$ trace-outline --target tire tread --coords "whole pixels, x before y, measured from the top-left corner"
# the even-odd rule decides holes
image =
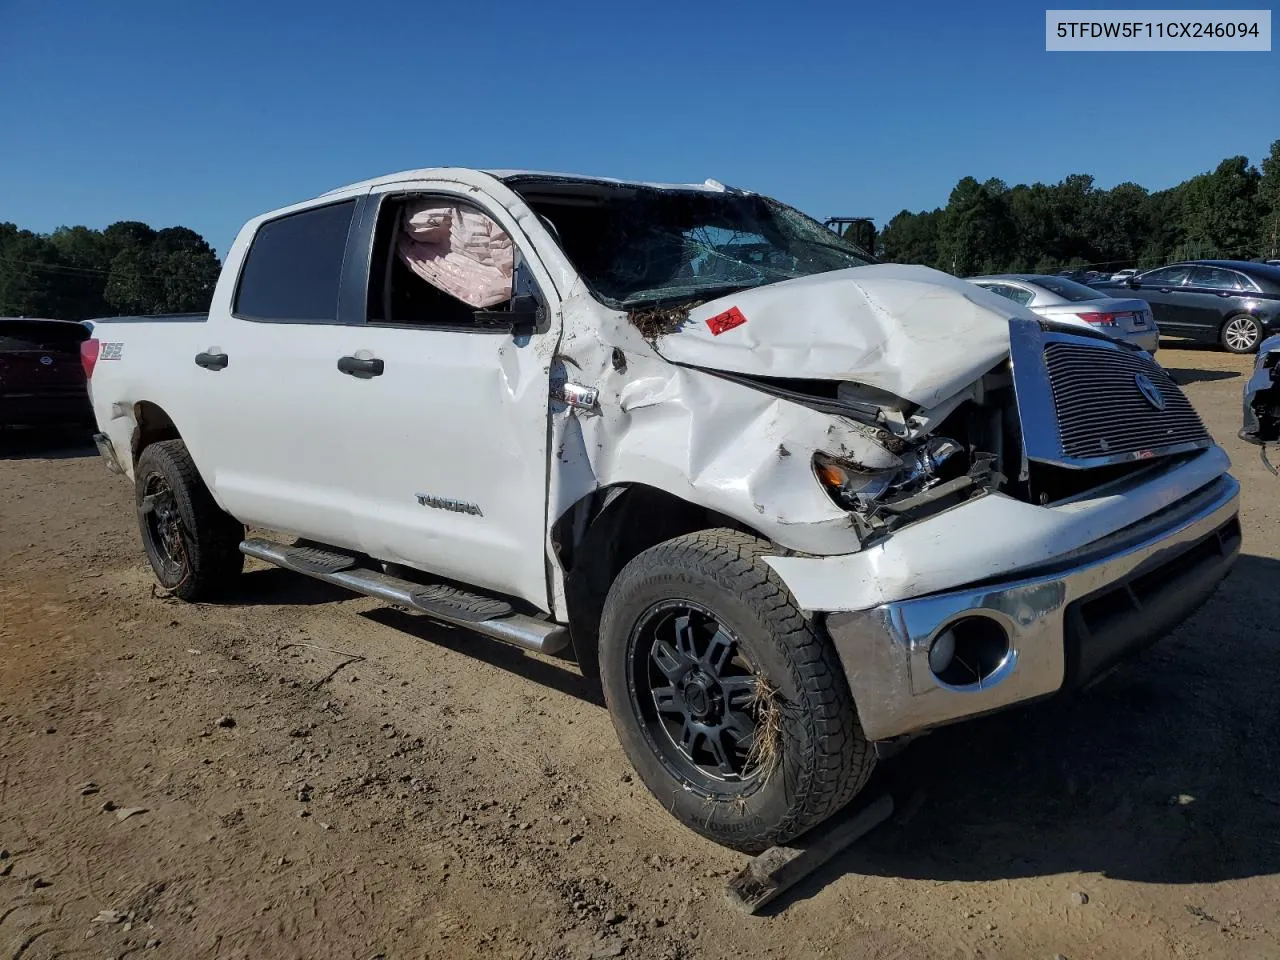
[[[736,839],[735,844],[756,850],[791,839],[836,813],[863,787],[875,763],[874,751],[861,731],[852,698],[836,651],[822,629],[802,614],[779,575],[761,558],[776,551],[765,541],[739,531],[721,528],[698,531],[667,541],[638,555],[622,570],[615,584],[647,579],[660,571],[667,576],[678,570],[683,576],[705,575],[726,590],[739,596],[765,627],[805,692],[804,721],[812,726],[794,766],[800,773],[787,817],[760,836]]]
[[[138,499],[141,500],[145,479],[150,472],[160,472],[167,475],[189,538],[186,544],[189,567],[183,579],[170,589],[182,600],[191,602],[211,599],[223,594],[243,570],[244,558],[238,547],[244,536],[244,526],[219,507],[204,483],[183,441],[175,439],[159,441],[148,446],[140,454],[136,470]],[[147,537],[144,523],[143,538]]]

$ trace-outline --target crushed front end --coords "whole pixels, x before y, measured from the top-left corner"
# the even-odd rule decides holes
[[[1267,445],[1280,442],[1280,337],[1272,337],[1261,344],[1253,373],[1246,385],[1244,393],[1243,424],[1239,435],[1241,439],[1260,446],[1263,462],[1273,474],[1277,474],[1277,469],[1267,457]]]
[[[823,615],[843,662],[864,729],[872,740],[890,740],[1083,684],[1189,617],[1225,577],[1239,552],[1238,483],[1226,473],[1229,464],[1176,384],[1147,354],[1117,342],[1026,318],[1010,322],[1010,356],[960,396],[930,412],[931,424],[914,423],[916,435],[901,445],[902,470],[870,481],[850,467],[817,459],[819,478],[845,505],[865,542],[861,552],[839,556],[778,556],[769,560],[805,609]]]

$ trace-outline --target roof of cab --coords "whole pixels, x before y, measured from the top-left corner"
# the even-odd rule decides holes
[[[321,196],[406,181],[456,176],[460,174],[482,174],[507,183],[530,181],[595,183],[621,186],[644,187],[653,189],[699,191],[713,193],[725,192],[728,188],[711,178],[700,184],[648,182],[577,174],[544,171],[499,169],[495,170],[451,167],[434,167],[408,170],[350,184],[327,191]]]

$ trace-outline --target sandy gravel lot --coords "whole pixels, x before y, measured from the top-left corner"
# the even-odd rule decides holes
[[[1085,697],[1019,710],[932,734],[880,769],[874,786],[924,798],[790,895],[768,916],[748,920],[727,908],[720,891],[744,858],[703,841],[669,819],[630,774],[605,712],[570,663],[526,654],[255,563],[233,603],[192,607],[157,597],[137,540],[130,488],[78,440],[0,442],[0,958],[167,956],[185,958],[760,958],[1280,958],[1280,631],[1272,598],[1280,580],[1280,485],[1236,437],[1246,360],[1203,349],[1167,349],[1159,357],[1180,379],[1244,482],[1245,556],[1216,597],[1189,623]]]

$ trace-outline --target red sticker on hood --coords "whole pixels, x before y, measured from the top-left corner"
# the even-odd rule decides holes
[[[724,332],[746,323],[747,319],[736,306],[726,311],[707,319],[706,323],[713,335],[717,336]]]

